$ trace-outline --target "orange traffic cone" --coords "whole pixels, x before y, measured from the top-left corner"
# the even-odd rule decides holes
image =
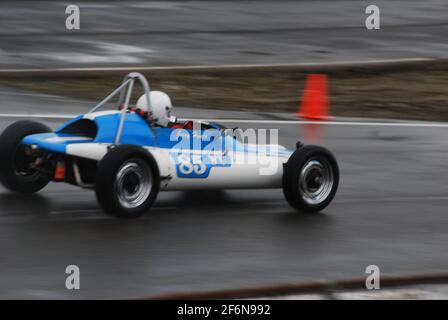
[[[332,118],[328,114],[328,94],[327,75],[321,74],[309,74],[306,82],[302,100],[299,106],[299,111],[295,114],[299,117],[314,120],[328,120]]]

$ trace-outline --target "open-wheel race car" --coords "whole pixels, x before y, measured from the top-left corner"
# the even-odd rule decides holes
[[[159,191],[203,189],[237,189],[282,188],[286,199],[291,206],[303,212],[314,212],[322,210],[331,202],[337,190],[339,179],[338,165],[333,155],[327,149],[317,146],[305,146],[298,142],[294,151],[276,144],[248,143],[239,135],[217,123],[201,121],[179,121],[171,115],[171,100],[165,93],[151,90],[145,77],[138,73],[130,73],[124,79],[121,85],[89,112],[74,118],[53,131],[43,124],[28,120],[18,121],[7,127],[0,137],[0,181],[6,188],[18,193],[34,193],[45,187],[51,181],[69,183],[83,188],[94,189],[99,203],[107,213],[123,218],[135,218],[148,211],[154,202]],[[141,83],[144,93],[133,108],[130,103],[135,83]],[[98,111],[118,95],[116,110]]]

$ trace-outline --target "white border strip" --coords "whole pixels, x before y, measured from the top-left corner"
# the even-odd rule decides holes
[[[48,119],[61,119],[59,120],[68,119],[72,119],[78,115],[64,115],[44,114],[40,114],[42,115],[34,114],[20,114],[0,113],[0,118],[29,118]]]
[[[432,122],[371,122],[349,121],[320,121],[298,120],[278,120],[234,119],[214,119],[186,118],[178,118],[183,121],[190,120],[207,122],[230,123],[247,123],[270,124],[291,124],[314,125],[356,126],[365,126],[388,127],[404,127],[427,128],[448,128],[448,123]],[[24,114],[0,113],[0,118],[26,118],[49,119],[61,120],[72,119],[78,115],[36,114]]]
[[[191,119],[189,120],[204,121],[212,122],[233,123],[249,123],[272,124],[294,124],[317,125],[328,125],[351,126],[368,126],[391,127],[411,127],[434,128],[448,128],[448,123],[432,123],[428,122],[424,123],[400,122],[362,122],[340,121],[318,121],[296,120],[258,120],[236,119]]]
[[[234,64],[212,65],[196,65],[174,66],[150,66],[152,67],[136,66],[108,67],[90,67],[68,68],[26,68],[4,69],[0,69],[0,73],[12,73],[47,72],[85,72],[108,71],[137,71],[175,70],[218,69],[258,68],[267,67],[324,67],[339,66],[362,65],[387,64],[411,62],[425,62],[434,61],[437,59],[425,58],[404,58],[402,59],[384,59],[370,60],[348,61],[340,61],[324,63],[313,62],[297,63],[260,64]]]

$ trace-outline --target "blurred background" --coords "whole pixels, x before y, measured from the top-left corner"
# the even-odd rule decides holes
[[[2,68],[48,68],[52,67],[164,65],[191,65],[318,62],[324,63],[373,59],[419,58],[446,58],[448,54],[446,39],[447,29],[447,3],[443,0],[430,0],[422,2],[416,0],[376,1],[372,2],[347,0],[327,1],[281,1],[217,1],[49,1],[2,1],[0,16],[1,57],[0,64]],[[368,31],[365,27],[365,9],[370,4],[378,5],[381,13],[380,20],[381,30]],[[81,12],[80,30],[66,30],[65,25],[66,16],[65,9],[70,4],[77,4]]]
[[[448,8],[445,0],[418,1],[410,0],[386,1],[374,1],[380,10],[380,30],[367,30],[365,26],[367,2],[347,0],[329,1],[262,1],[76,1],[80,11],[80,30],[69,30],[64,26],[68,15],[65,10],[70,3],[58,1],[6,1],[1,3],[0,20],[0,82],[47,93],[97,99],[106,94],[125,73],[121,68],[135,69],[139,67],[169,67],[161,70],[146,70],[156,88],[171,92],[175,96],[174,103],[184,106],[252,111],[295,112],[307,73],[327,73],[334,81],[329,81],[331,106],[334,115],[342,116],[432,120],[448,120],[445,90],[448,84],[446,59],[448,55],[446,35],[448,31],[446,19]],[[30,69],[78,69],[78,73],[25,73]],[[198,65],[212,67],[214,71],[198,69]]]
[[[19,118],[36,118],[55,128],[69,115],[83,113],[116,87],[128,71],[141,71],[147,76],[153,88],[168,92],[175,105],[174,114],[183,117],[225,120],[229,126],[279,129],[281,144],[293,149],[297,140],[324,145],[335,153],[341,168],[341,186],[333,204],[322,213],[314,215],[299,214],[288,206],[280,190],[161,193],[152,211],[137,221],[124,222],[106,216],[97,205],[93,192],[55,183],[38,194],[27,196],[12,194],[0,187],[0,298],[128,298],[229,289],[362,278],[367,265],[377,264],[386,277],[414,274],[439,274],[448,270],[448,258],[446,254],[448,217],[446,213],[448,169],[447,139],[448,101],[448,2],[444,0],[357,1],[353,0],[163,1],[105,1],[0,1],[0,130]],[[333,122],[316,124],[303,123],[294,114],[300,104],[307,77],[311,73],[327,74],[329,107]],[[65,290],[65,266],[77,264],[81,271],[81,291]],[[380,7],[380,30],[367,30],[365,9],[370,3]],[[65,9],[72,3],[80,8],[80,30],[67,30]],[[425,292],[435,292],[434,288],[418,288],[411,297],[424,297]]]

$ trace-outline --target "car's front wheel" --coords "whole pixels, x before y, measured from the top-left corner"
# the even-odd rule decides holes
[[[283,190],[285,197],[291,206],[303,212],[317,212],[327,207],[334,197],[338,188],[339,178],[339,171],[337,163],[332,153],[323,147],[309,145],[296,150],[285,165],[283,176]]]
[[[115,216],[122,218],[135,218],[140,216],[148,211],[155,200],[158,193],[160,184],[158,167],[153,157],[146,151],[140,147],[127,145],[121,145],[110,150],[100,162],[98,166],[95,185],[96,194],[98,201],[105,211]]]

